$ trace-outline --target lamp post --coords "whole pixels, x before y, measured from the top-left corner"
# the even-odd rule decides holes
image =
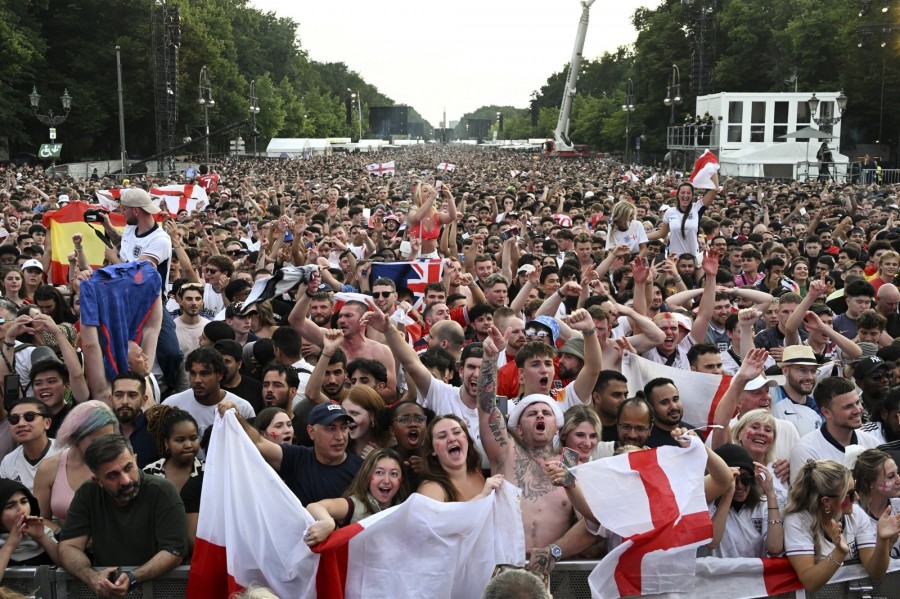
[[[123,174],[127,174],[127,157],[125,141],[124,110],[122,77],[121,58],[121,50],[119,45],[115,46],[117,62],[118,103],[119,109],[119,122],[120,144],[120,149],[122,165],[121,170]]]
[[[671,107],[670,120],[670,127],[675,125],[675,106],[681,104],[682,100],[680,93],[680,72],[677,65],[673,64],[669,80],[667,95],[664,101],[664,105]],[[672,167],[673,160],[672,151],[673,150],[669,149],[669,166]]]
[[[258,99],[256,92],[255,80],[252,80],[250,84],[250,106],[249,110],[251,117],[252,129],[251,134],[253,141],[254,157],[258,158],[257,141],[259,134],[256,127],[256,116],[260,111]]]
[[[625,101],[621,108],[626,112],[626,142],[625,146],[624,163],[628,163],[630,140],[630,114],[635,110],[634,101],[633,82],[630,77],[626,82]]]
[[[208,166],[210,160],[209,155],[209,129],[208,110],[216,105],[212,96],[211,83],[205,64],[201,69],[199,79],[199,88],[198,103],[203,106],[204,111],[205,131],[205,162]]]
[[[812,97],[807,100],[812,120],[818,125],[823,126],[833,126],[840,122],[841,117],[827,116],[816,117],[817,111],[820,101],[813,92]],[[839,95],[836,99],[836,103],[841,116],[846,108],[848,99],[846,95],[841,91]]]
[[[29,96],[30,106],[35,117],[44,125],[50,127],[54,127],[61,124],[66,120],[71,108],[71,97],[66,89],[60,99],[65,113],[60,115],[55,114],[52,109],[48,109],[46,114],[42,114],[38,113],[39,106],[41,97],[34,86],[32,92]]]

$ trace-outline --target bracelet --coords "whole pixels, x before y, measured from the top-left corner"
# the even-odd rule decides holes
[[[780,508],[778,507],[768,507],[769,510],[780,510]]]
[[[783,520],[779,519],[774,519],[776,520],[768,520],[768,524],[772,525],[783,524]]]
[[[596,327],[593,328],[587,331],[583,331],[582,334],[584,336],[590,336],[595,334],[596,332]]]
[[[333,354],[326,354],[322,353],[321,356],[322,357],[327,357],[329,358],[333,356]]]
[[[836,566],[840,567],[843,565],[843,561],[839,562],[833,557],[832,552],[827,555],[828,560],[835,564]]]
[[[562,293],[561,289],[558,289],[557,292],[556,292],[559,297],[564,299],[565,297],[566,296]]]

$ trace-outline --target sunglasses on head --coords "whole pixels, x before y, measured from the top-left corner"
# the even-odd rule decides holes
[[[34,421],[37,416],[44,417],[46,416],[39,412],[32,411],[28,411],[23,414],[11,414],[7,417],[11,425],[16,425],[24,418],[25,421],[30,423]]]

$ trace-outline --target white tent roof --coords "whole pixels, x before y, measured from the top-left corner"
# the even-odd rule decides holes
[[[794,177],[797,177],[796,168],[797,163],[810,162],[813,170],[817,173],[817,160],[816,155],[821,143],[814,140],[808,144],[800,142],[796,143],[777,143],[751,146],[736,151],[723,151],[719,159],[722,174],[730,176],[759,177],[774,176],[775,171],[781,173],[785,167],[790,166]],[[837,152],[836,143],[831,142],[833,162],[840,163],[848,163],[850,158]],[[775,165],[781,165],[780,169]]]
[[[301,153],[304,149],[323,150],[331,145],[327,139],[301,138],[273,138],[267,147],[266,153]]]

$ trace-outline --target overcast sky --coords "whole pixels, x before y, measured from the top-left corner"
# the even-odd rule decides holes
[[[550,75],[563,67],[570,60],[582,7],[579,0],[451,0],[443,3],[432,0],[390,0],[379,2],[356,0],[326,0],[322,1],[252,0],[257,7],[298,21],[301,44],[314,61],[343,63],[398,103],[413,106],[434,126],[439,126],[445,106],[448,121],[459,119],[463,114],[486,104],[527,106],[532,92],[539,89]],[[592,7],[584,51],[585,59],[595,58],[622,45],[632,43],[636,37],[630,18],[637,6],[658,6],[660,0],[597,0]]]

